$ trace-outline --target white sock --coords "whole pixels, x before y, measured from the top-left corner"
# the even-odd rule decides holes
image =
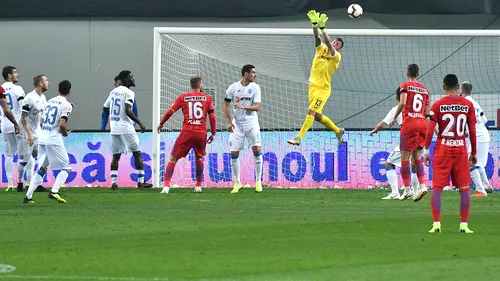
[[[239,157],[235,157],[237,158],[231,158],[231,166],[234,179],[236,184],[241,184],[240,177],[240,166]]]
[[[478,172],[479,172],[482,183],[487,187],[491,188],[491,186],[484,167],[478,166],[477,165]]]
[[[256,178],[255,181],[257,182],[261,182],[262,174],[263,161],[263,157],[262,154],[257,155],[259,156],[254,156],[255,160],[255,174]]]
[[[138,183],[142,183],[140,184],[144,183],[144,170],[137,170],[138,179]]]
[[[23,183],[23,178],[25,170],[26,170],[27,162],[20,162],[17,167],[18,169],[18,184],[21,183]]]
[[[391,188],[391,193],[394,194],[399,194],[398,181],[397,173],[396,172],[393,167],[386,167],[386,175]]]
[[[418,178],[417,173],[412,171],[411,175],[411,179],[412,191],[413,193],[417,193],[420,185],[419,182]]]
[[[470,170],[470,174],[473,181],[476,186],[476,191],[481,193],[486,194],[486,192],[482,183],[480,174],[478,169],[476,168],[478,167],[471,167]]]
[[[8,186],[13,186],[13,157],[11,156],[5,156],[5,166],[6,174],[8,181]]]
[[[52,193],[58,193],[59,190],[61,186],[62,185],[64,184],[69,175],[69,171],[65,169],[62,169],[57,176],[53,186],[51,190]]]
[[[116,184],[118,179],[118,174],[117,170],[112,170],[111,173],[111,180],[112,184]]]
[[[27,184],[30,184],[31,180],[33,176],[34,171],[34,167],[35,161],[33,157],[31,155],[25,168],[25,172],[27,177],[27,181],[26,179]]]
[[[37,187],[42,184],[44,173],[43,175],[40,171],[36,171],[38,172],[33,176],[28,189],[26,196],[28,199],[32,199],[33,194]]]

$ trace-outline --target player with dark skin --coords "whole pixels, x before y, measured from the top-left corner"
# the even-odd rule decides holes
[[[146,129],[144,125],[140,120],[134,113],[132,110],[132,106],[126,103],[126,115],[134,122],[139,125],[142,133],[144,133]],[[135,161],[135,166],[137,170],[144,170],[144,164],[141,151],[134,151],[133,154]],[[135,87],[135,79],[131,73],[126,77],[119,80],[122,86],[129,88],[131,87]],[[119,161],[121,157],[121,154],[114,154],[111,163],[111,170],[118,170],[119,165]],[[152,184],[145,183],[140,186],[140,188],[152,188]],[[109,114],[109,108],[104,107],[103,110]],[[115,82],[118,83],[118,81]]]

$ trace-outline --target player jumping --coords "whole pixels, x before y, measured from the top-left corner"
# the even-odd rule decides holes
[[[254,82],[256,75],[255,67],[252,65],[244,65],[241,71],[242,79],[230,85],[226,92],[224,106],[224,112],[227,124],[227,129],[230,134],[231,166],[233,175],[235,182],[231,193],[238,193],[242,186],[240,179],[240,171],[239,152],[244,149],[244,142],[246,137],[253,153],[255,161],[255,192],[262,192],[262,185],[261,183],[263,159],[261,151],[260,126],[258,120],[257,110],[259,112],[261,105],[261,90],[259,85]],[[232,101],[234,104],[233,119],[231,120],[229,112],[229,106]]]
[[[309,82],[309,106],[307,115],[305,120],[298,135],[288,141],[289,144],[296,145],[300,145],[302,138],[310,128],[315,120],[319,122],[334,132],[335,132],[338,140],[339,146],[343,144],[343,135],[345,130],[336,126],[328,116],[322,114],[323,109],[331,93],[331,78],[338,68],[341,60],[341,56],[340,52],[344,45],[342,38],[337,38],[331,42],[329,37],[325,30],[325,26],[328,19],[327,15],[311,10],[307,14],[312,24],[315,40],[315,45],[316,49],[310,73]],[[324,43],[322,43],[318,33],[318,26],[323,35]]]
[[[210,96],[202,92],[202,79],[199,77],[190,78],[191,92],[182,94],[178,96],[170,108],[165,113],[157,129],[159,134],[164,124],[177,110],[182,109],[184,115],[184,119],[181,131],[176,141],[172,150],[170,161],[167,165],[166,170],[164,185],[161,193],[169,193],[171,180],[177,161],[187,155],[192,148],[195,154],[196,174],[195,192],[202,192],[201,186],[204,167],[203,158],[206,154],[206,143],[213,142],[216,132],[216,117],[212,100]],[[211,135],[207,138],[206,118],[208,114],[210,122]]]
[[[41,184],[49,166],[54,170],[60,170],[60,171],[48,196],[50,198],[56,200],[60,203],[66,203],[66,200],[60,196],[58,192],[60,188],[65,182],[71,172],[69,157],[63,141],[63,137],[67,137],[70,133],[67,129],[67,122],[72,111],[73,105],[66,99],[69,97],[71,89],[71,83],[67,80],[60,82],[58,87],[59,95],[49,100],[46,105],[42,117],[40,121],[42,130],[41,130],[38,141],[39,145],[38,152],[39,169],[32,179],[26,195],[24,199],[24,203],[34,203],[32,198],[35,190]]]
[[[475,166],[471,166],[470,171],[471,177],[475,184],[477,192],[471,196],[478,197],[485,197],[489,193],[493,192],[493,189],[489,182],[485,169],[487,163],[490,139],[490,136],[485,124],[486,124],[488,120],[478,102],[473,99],[471,95],[472,89],[471,83],[466,81],[461,84],[461,96],[464,97],[473,104],[477,123],[476,122],[477,152],[477,163]],[[470,141],[468,141],[468,150],[470,154]]]
[[[390,199],[395,199],[400,200],[400,195],[398,185],[398,180],[397,175],[395,169],[396,166],[401,167],[401,156],[400,147],[398,144],[392,151],[384,164],[388,181],[391,188],[391,193],[381,199],[387,200]],[[378,132],[378,131],[391,123],[395,116],[396,111],[398,106],[396,105],[391,109],[383,120],[377,124],[375,128],[371,131],[370,136],[372,136]],[[413,190],[413,194],[416,194],[419,186],[418,179],[416,173],[414,169],[412,169],[411,182]],[[401,114],[396,117],[397,124],[401,127],[402,121]],[[398,88],[395,95],[399,104],[400,98],[400,88]]]
[[[446,96],[436,101],[432,106],[430,113],[430,122],[427,128],[427,134],[425,142],[424,157],[425,165],[429,165],[430,160],[429,149],[432,140],[434,128],[438,125],[439,131],[435,146],[432,166],[433,170],[431,205],[434,222],[430,233],[441,233],[441,227],[440,218],[441,210],[441,197],[443,188],[449,184],[451,175],[451,180],[454,186],[458,186],[460,191],[460,211],[461,221],[459,231],[462,233],[474,233],[468,227],[468,220],[470,205],[470,188],[469,165],[476,165],[476,120],[473,104],[468,100],[459,96],[457,92],[459,86],[457,76],[453,74],[447,74],[443,81],[443,86]],[[469,136],[471,143],[471,152],[469,157],[466,146],[466,124],[469,128]]]
[[[402,112],[403,120],[400,133],[401,159],[401,174],[404,186],[404,191],[401,200],[413,197],[415,202],[421,200],[427,192],[425,184],[425,175],[424,168],[421,157],[421,150],[425,141],[426,131],[426,115],[429,109],[429,93],[426,87],[418,81],[419,72],[419,68],[417,64],[410,64],[407,69],[407,73],[408,81],[400,85],[400,101],[393,120],[390,125],[392,126],[396,121],[396,117]],[[420,187],[416,195],[412,196],[411,181],[410,157],[413,158]]]
[[[111,172],[112,190],[118,189],[118,173],[119,161],[122,154],[132,151],[135,161],[135,166],[137,170],[138,184],[138,188],[151,188],[152,185],[144,182],[144,165],[138,136],[135,130],[133,122],[138,123],[143,133],[146,128],[133,112],[132,108],[135,98],[135,93],[129,87],[135,87],[135,80],[130,70],[123,70],[118,74],[121,85],[112,90],[104,104],[103,111],[107,112],[110,116],[111,140],[112,152],[113,156],[111,164]]]
[[[28,188],[32,178],[35,159],[38,155],[38,133],[41,129],[40,122],[47,101],[43,93],[48,90],[49,82],[45,75],[36,75],[33,79],[34,90],[26,95],[23,101],[21,120],[20,123],[22,124],[21,131],[19,135],[19,154],[18,177],[18,191],[23,189],[23,176],[26,172]],[[45,189],[40,186],[36,189]]]
[[[18,152],[18,142],[19,144],[18,134],[20,129],[17,122],[12,122],[10,117],[6,114],[5,110],[2,110],[2,118],[1,127],[5,156],[5,168],[8,181],[8,187],[5,191],[14,190],[14,185],[13,172],[14,168],[13,158]],[[5,91],[5,98],[7,105],[9,108],[8,112],[12,112],[14,119],[18,121],[21,116],[21,106],[20,102],[25,96],[24,90],[20,86],[16,85],[18,81],[19,75],[16,68],[12,66],[5,66],[2,71],[2,75],[5,81],[2,85],[2,87]],[[18,192],[23,192],[22,186],[21,189],[17,189]]]

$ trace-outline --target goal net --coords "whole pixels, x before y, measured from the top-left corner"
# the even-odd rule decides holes
[[[233,184],[230,162],[229,133],[225,132],[226,124],[223,112],[224,94],[229,85],[241,79],[241,67],[246,64],[256,65],[257,79],[262,91],[262,104],[259,116],[264,163],[263,184],[268,187],[302,188],[335,187],[364,188],[387,182],[383,164],[391,151],[399,144],[399,130],[384,130],[373,136],[369,133],[397,103],[394,92],[405,79],[407,64],[416,63],[420,68],[420,81],[428,87],[433,101],[442,96],[442,78],[449,73],[455,73],[461,81],[470,81],[473,86],[473,96],[482,106],[488,118],[495,122],[500,102],[497,96],[500,85],[497,76],[500,71],[500,33],[492,31],[398,30],[329,30],[330,38],[341,37],[345,43],[339,68],[332,78],[332,92],[323,112],[339,126],[346,128],[345,143],[339,147],[335,134],[316,121],[299,146],[288,145],[287,140],[295,136],[303,123],[308,106],[308,77],[315,50],[311,29],[231,29],[209,28],[155,28],[155,82],[153,123],[155,129],[163,114],[178,95],[189,90],[189,78],[199,74],[203,79],[204,91],[212,96],[216,108],[218,132],[214,143],[208,145],[205,159],[204,186],[215,187],[227,187]],[[167,122],[161,134],[154,133],[153,176],[155,186],[161,186],[167,161],[182,124],[182,113],[177,113]],[[191,152],[186,158],[179,161],[171,183],[180,186],[194,186],[194,156]],[[240,152],[242,184],[254,185],[254,159],[251,148]],[[494,157],[498,150],[494,136],[490,152]]]

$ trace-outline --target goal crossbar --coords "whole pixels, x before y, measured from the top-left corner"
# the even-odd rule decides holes
[[[416,37],[420,36],[441,37],[483,37],[500,36],[500,30],[449,30],[403,29],[328,29],[328,33],[338,36],[344,36],[348,35],[353,36],[403,36]],[[153,32],[161,34],[194,34],[227,35],[281,35],[285,36],[300,35],[311,35],[311,28],[298,29],[292,28],[209,28],[187,27],[155,27]]]

